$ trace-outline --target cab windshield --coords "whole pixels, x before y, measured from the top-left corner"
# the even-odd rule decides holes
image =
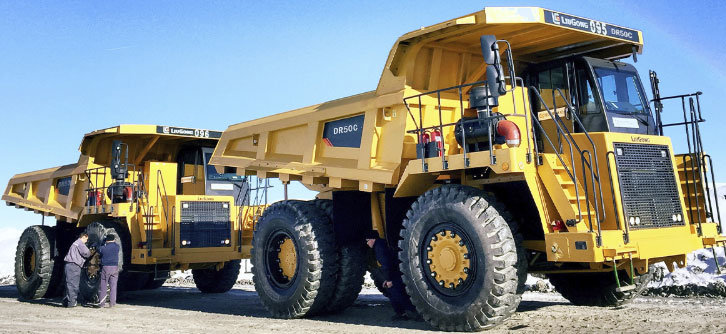
[[[624,113],[629,114],[643,114],[648,113],[645,95],[644,95],[637,75],[633,72],[608,68],[595,67],[594,68],[602,95],[605,108],[608,112]]]

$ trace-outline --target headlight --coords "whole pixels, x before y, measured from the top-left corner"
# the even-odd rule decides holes
[[[678,220],[678,216],[675,214],[673,214],[672,217],[673,222],[677,222]]]
[[[678,214],[677,215],[678,221],[683,221],[682,215],[680,213]]]
[[[640,225],[641,221],[639,217],[635,217],[635,223],[636,225]]]
[[[181,244],[184,246],[187,245],[187,241],[186,240],[182,240]]]
[[[635,217],[630,217],[629,219],[629,223],[631,226],[635,224]]]
[[[230,242],[229,238],[228,240],[227,238],[224,242],[225,244],[229,244]]]

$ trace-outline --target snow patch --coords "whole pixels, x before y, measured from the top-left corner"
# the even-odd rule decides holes
[[[648,286],[645,295],[670,296],[685,296],[726,297],[726,263],[726,258],[723,247],[715,248],[716,252],[716,259],[721,267],[720,272],[714,259],[713,249],[703,249],[695,251],[687,256],[687,265],[683,268],[676,268],[673,272],[669,272],[664,263],[659,263],[655,265],[655,278]]]

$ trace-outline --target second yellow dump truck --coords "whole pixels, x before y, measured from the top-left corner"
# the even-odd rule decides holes
[[[360,248],[366,231],[375,230],[397,250],[404,283],[415,307],[431,325],[444,330],[474,331],[493,327],[510,317],[519,305],[527,272],[546,274],[557,290],[574,304],[604,306],[622,305],[643,290],[651,278],[650,265],[662,261],[671,269],[685,266],[687,254],[699,248],[724,246],[717,210],[708,199],[715,189],[710,158],[704,151],[700,135],[701,114],[698,93],[661,98],[656,74],[651,72],[654,103],[652,109],[634,65],[618,61],[643,52],[641,31],[545,9],[528,8],[490,8],[405,34],[397,40],[389,54],[376,90],[231,126],[222,135],[210,163],[236,167],[245,175],[299,182],[320,193],[315,201],[283,201],[272,204],[256,222],[251,248],[255,286],[265,307],[276,317],[290,318],[344,309],[358,293],[364,268],[369,262]],[[665,124],[660,115],[667,100],[683,101],[683,120]],[[688,152],[677,153],[663,130],[669,128],[687,132]]]
[[[119,289],[124,290],[153,289],[162,285],[172,270],[191,269],[195,283],[202,292],[226,292],[237,281],[241,259],[249,257],[252,225],[241,225],[245,215],[259,214],[263,208],[249,205],[247,179],[235,174],[233,169],[213,166],[208,163],[221,132],[201,129],[148,125],[121,125],[85,134],[80,147],[80,155],[76,163],[17,175],[10,180],[2,198],[7,204],[55,218],[55,226],[39,225],[28,227],[22,234],[18,243],[15,264],[16,285],[22,298],[29,299],[58,296],[63,290],[63,258],[79,234],[84,231],[89,234],[88,246],[101,244],[107,235],[113,234],[121,245]],[[96,302],[99,280],[98,260],[92,257],[83,267],[81,278],[81,294],[87,302]]]

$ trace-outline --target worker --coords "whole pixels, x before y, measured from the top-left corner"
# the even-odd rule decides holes
[[[64,259],[65,264],[64,271],[66,281],[65,294],[63,302],[63,305],[70,308],[77,306],[77,300],[78,296],[81,271],[85,261],[91,254],[91,253],[86,244],[88,241],[88,234],[84,232],[80,234],[78,239],[74,241]]]
[[[101,260],[101,281],[99,287],[99,302],[93,306],[99,308],[105,307],[105,300],[107,295],[107,291],[110,290],[109,299],[109,307],[113,307],[116,305],[117,289],[117,284],[119,272],[119,254],[120,246],[116,243],[114,234],[108,234],[105,239],[105,244],[99,248],[99,252]]]
[[[371,230],[366,236],[367,246],[373,249],[377,260],[381,265],[381,269],[384,279],[383,286],[388,292],[388,296],[395,313],[391,320],[406,320],[410,319],[419,321],[422,320],[421,316],[417,313],[415,308],[412,304],[408,295],[406,294],[404,285],[401,278],[401,274],[397,267],[397,262],[394,253],[388,246],[384,240],[379,238],[377,232]]]

